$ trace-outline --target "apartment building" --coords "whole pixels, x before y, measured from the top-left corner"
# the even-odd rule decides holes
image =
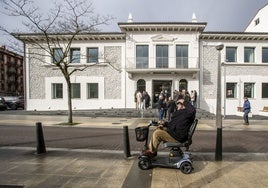
[[[4,46],[0,47],[0,94],[1,96],[12,95],[23,95],[24,93],[23,72],[23,56],[20,55],[9,50]]]

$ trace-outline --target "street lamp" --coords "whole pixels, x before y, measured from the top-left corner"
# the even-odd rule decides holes
[[[221,105],[221,51],[224,47],[225,46],[221,43],[219,43],[216,47],[216,48],[218,52],[218,65],[217,82],[217,97],[216,114],[216,118],[217,134],[216,143],[215,160],[217,161],[221,161],[222,159],[222,122]]]

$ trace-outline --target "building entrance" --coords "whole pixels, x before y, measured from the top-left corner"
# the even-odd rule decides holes
[[[160,95],[161,91],[165,91],[165,90],[167,91],[169,95],[171,95],[172,85],[172,80],[153,80],[152,93],[152,99],[153,107],[157,107],[157,102],[159,98],[159,93]]]

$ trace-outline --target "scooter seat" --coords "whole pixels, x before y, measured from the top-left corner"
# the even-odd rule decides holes
[[[181,143],[177,142],[179,143],[175,142],[166,142],[163,144],[165,148],[169,148],[176,147],[180,148],[181,147],[189,147],[187,146],[191,145],[191,141],[187,141],[183,143]]]
[[[181,147],[186,147],[186,150],[189,150],[189,147],[192,143],[192,137],[197,125],[198,121],[196,118],[190,127],[188,131],[188,137],[186,141],[182,143],[178,142],[166,142],[162,145],[164,145],[164,147],[168,148],[172,148],[176,147],[180,148]]]

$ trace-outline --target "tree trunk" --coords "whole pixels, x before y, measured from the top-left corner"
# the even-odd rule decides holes
[[[71,84],[69,76],[68,78],[66,78],[67,87],[68,95],[68,123],[71,124],[73,123],[72,110],[72,105],[71,90]]]

